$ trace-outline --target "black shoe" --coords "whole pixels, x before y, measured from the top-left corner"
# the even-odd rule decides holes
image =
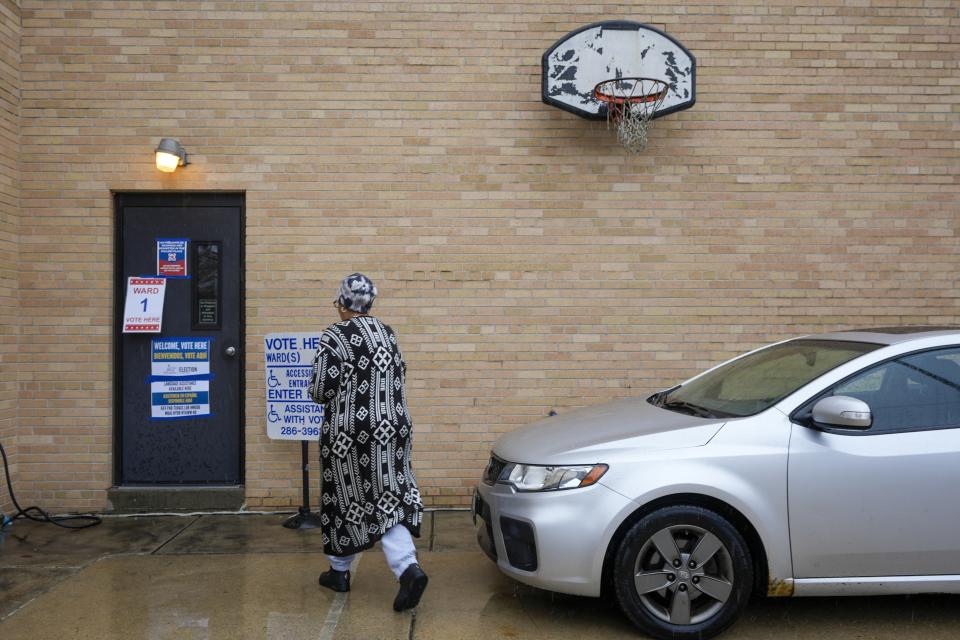
[[[350,571],[337,571],[331,568],[319,576],[319,584],[336,592],[350,592]]]
[[[423,593],[427,587],[428,577],[422,570],[418,564],[414,563],[408,567],[399,578],[400,588],[393,604],[394,610],[398,612],[413,608],[417,606]]]

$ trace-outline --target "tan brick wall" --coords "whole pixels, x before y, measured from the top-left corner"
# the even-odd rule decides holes
[[[960,18],[951,0],[777,1],[587,3],[563,0],[512,2],[101,2],[23,0],[23,41],[21,298],[23,307],[20,473],[30,499],[53,508],[102,508],[111,476],[111,190],[244,190],[247,195],[247,488],[251,507],[287,506],[298,501],[297,444],[271,442],[264,437],[262,335],[272,331],[318,329],[333,320],[329,300],[339,278],[356,269],[372,275],[382,291],[377,313],[398,330],[410,365],[411,407],[416,425],[416,467],[428,504],[464,505],[495,437],[545,414],[669,385],[732,354],[776,338],[846,326],[957,322],[958,93]],[[611,17],[634,19],[663,28],[684,43],[699,59],[698,102],[694,109],[659,120],[646,154],[627,157],[603,128],[540,103],[540,54],[576,26]],[[151,150],[161,136],[178,136],[195,164],[168,177],[153,169]]]
[[[17,347],[19,331],[18,310],[18,256],[19,184],[20,18],[19,3],[12,0],[0,0],[0,442],[8,454],[11,475],[17,480],[17,449],[16,436],[17,400]],[[0,468],[0,511],[10,512],[12,507],[5,479]]]

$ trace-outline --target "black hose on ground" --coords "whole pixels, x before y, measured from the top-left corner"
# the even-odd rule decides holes
[[[16,500],[9,470],[8,459],[1,443],[0,445],[0,453],[2,457],[6,481],[11,500],[17,510],[11,520],[23,518],[39,522],[50,523],[66,529],[80,529],[95,526],[102,523],[101,517],[93,515],[80,515],[52,516],[35,505],[23,509]]]

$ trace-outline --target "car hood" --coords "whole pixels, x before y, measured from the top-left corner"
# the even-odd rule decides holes
[[[545,419],[502,436],[494,446],[493,453],[504,461],[536,464],[585,464],[607,461],[628,451],[645,450],[651,451],[704,446],[719,430],[726,420],[701,418],[659,408],[642,399],[627,399],[585,408]]]

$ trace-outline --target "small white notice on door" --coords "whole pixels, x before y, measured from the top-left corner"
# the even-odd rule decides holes
[[[128,282],[124,312],[123,333],[160,333],[161,331],[166,282],[166,278],[153,278],[129,277]]]

